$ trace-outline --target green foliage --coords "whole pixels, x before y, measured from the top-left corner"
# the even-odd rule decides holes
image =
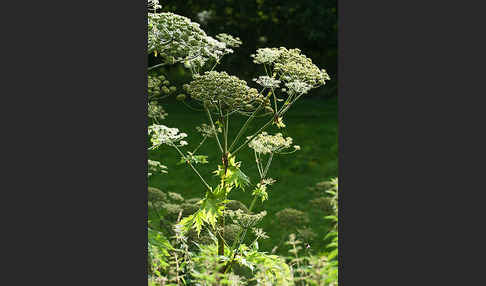
[[[195,213],[181,220],[180,225],[183,227],[184,231],[188,231],[191,228],[195,228],[198,234],[199,235],[203,226],[206,224],[210,225],[213,228],[215,228],[218,217],[223,215],[224,201],[221,197],[215,196],[212,192],[208,192],[202,202],[200,209]]]
[[[287,229],[294,229],[297,227],[301,227],[309,223],[310,221],[307,214],[304,212],[294,209],[290,208],[286,208],[276,213],[275,215],[281,226]]]
[[[169,266],[168,259],[169,255],[170,257],[169,251],[173,250],[172,246],[165,236],[161,233],[150,228],[148,228],[148,251],[149,269],[150,273],[155,275],[159,277],[162,276],[161,271],[165,270]]]
[[[241,210],[245,213],[249,213],[248,209],[242,202],[235,200],[229,200],[226,204],[226,210],[233,210],[231,211]]]
[[[228,166],[226,167],[218,164],[218,169],[213,172],[215,175],[220,177],[222,182],[221,184],[226,186],[226,195],[234,187],[244,190],[244,188],[250,185],[250,180],[248,176],[241,171],[241,162],[236,162],[235,156],[230,156],[228,162]]]
[[[167,193],[153,189],[149,190],[149,244],[150,285],[291,285],[303,283],[306,279],[333,283],[330,269],[337,265],[337,236],[329,235],[324,259],[314,259],[307,250],[305,256],[299,255],[303,242],[292,234],[287,244],[291,247],[290,252],[294,257],[289,258],[260,251],[259,241],[269,237],[262,229],[256,227],[266,215],[267,211],[253,212],[258,200],[262,202],[268,200],[268,186],[276,181],[267,177],[274,156],[294,153],[302,148],[296,145],[293,151],[282,152],[291,146],[292,138],[282,136],[286,129],[274,136],[262,133],[274,124],[279,128],[286,128],[282,117],[298,99],[312,89],[324,85],[329,76],[298,49],[274,48],[258,49],[254,57],[255,63],[264,65],[265,74],[254,81],[264,88],[260,91],[248,86],[245,81],[224,72],[213,71],[224,55],[234,52],[230,47],[241,46],[241,40],[228,34],[218,34],[215,39],[207,35],[199,26],[188,18],[168,12],[159,13],[158,0],[149,0],[148,47],[149,63],[156,57],[157,64],[148,68],[151,73],[149,85],[149,122],[148,133],[151,145],[148,150],[160,150],[163,145],[168,146],[182,158],[179,162],[192,170],[205,188],[198,191],[198,196],[205,191],[204,199],[187,201],[179,194],[181,188],[175,189],[178,193]],[[176,99],[193,110],[198,110],[190,104],[198,101],[204,109],[209,124],[198,129],[203,134],[203,139],[192,152],[184,150],[190,144],[183,140],[187,134],[158,123],[166,118],[165,110],[159,105],[160,95],[177,95],[177,87],[171,84],[167,77],[156,73],[161,67],[181,62],[191,73],[191,82],[182,86],[192,98],[188,99],[181,93]],[[307,214],[292,208],[287,208],[274,215],[287,230],[297,225],[299,236],[307,240],[315,239],[316,235],[307,225],[311,223]],[[208,138],[214,139],[221,161],[214,173],[218,178],[217,182],[206,180],[208,156],[196,153]],[[235,155],[247,147],[253,148],[259,175],[258,184],[252,185],[250,177],[242,171],[241,162],[237,162]],[[235,189],[245,190],[250,185],[254,189],[249,209],[229,200],[229,196],[243,192],[230,192]],[[248,117],[234,138],[229,129],[233,124],[233,114],[240,114]],[[337,210],[337,182],[334,194],[332,189],[326,191],[333,209]],[[251,129],[257,118],[264,117],[272,115],[257,131]],[[159,167],[159,174],[164,169],[153,153],[148,153],[153,167]],[[258,144],[262,140],[278,147],[265,149],[266,144]],[[228,7],[224,10],[227,15],[237,13],[234,9]],[[265,13],[257,13],[260,18],[265,19]],[[268,154],[268,159],[264,165],[264,154]],[[259,7],[265,2],[258,1]],[[212,16],[208,13],[206,21]],[[337,219],[337,214],[330,214]]]
[[[191,152],[187,152],[187,155],[180,160],[178,164],[179,165],[184,164],[188,164],[188,161],[193,164],[197,165],[198,164],[207,164],[208,162],[208,156],[202,155],[195,155]]]
[[[167,201],[167,194],[162,191],[159,189],[152,187],[149,186],[148,189],[148,201],[153,202],[163,202]]]
[[[282,258],[276,255],[271,255],[264,252],[260,252],[254,248],[250,248],[243,244],[239,248],[241,255],[237,256],[236,261],[241,265],[250,268],[254,274],[253,280],[257,281],[257,285],[293,285],[292,275],[289,267]]]

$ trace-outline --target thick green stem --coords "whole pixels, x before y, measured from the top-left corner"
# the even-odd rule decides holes
[[[205,108],[206,110],[211,124],[212,130],[213,128],[214,135],[216,139],[218,146],[221,152],[224,153],[223,149],[219,140],[219,139],[216,128],[215,127],[211,114],[208,108],[206,106]]]

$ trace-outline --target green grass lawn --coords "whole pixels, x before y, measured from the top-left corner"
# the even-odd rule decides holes
[[[323,245],[322,238],[327,231],[328,226],[321,213],[313,208],[309,200],[321,196],[307,189],[316,183],[338,175],[338,120],[337,97],[328,100],[316,99],[301,99],[286,113],[284,121],[288,127],[280,130],[274,126],[266,130],[270,133],[280,132],[294,139],[294,144],[300,145],[302,149],[294,154],[274,157],[268,176],[278,180],[270,189],[268,201],[256,204],[255,211],[266,209],[268,213],[260,226],[269,234],[270,238],[264,241],[259,245],[268,252],[275,245],[280,243],[283,236],[289,233],[289,229],[282,229],[275,220],[275,213],[285,208],[294,208],[308,213],[311,220],[310,226],[318,236],[310,248],[316,250],[322,249]],[[163,146],[158,150],[150,152],[150,157],[160,161],[168,167],[168,174],[152,176],[149,180],[149,185],[167,191],[180,193],[185,199],[204,196],[205,189],[196,174],[187,165],[176,165],[180,158],[176,150]],[[197,146],[202,138],[195,130],[195,126],[208,121],[205,113],[192,111],[182,103],[169,98],[162,104],[169,115],[162,123],[170,127],[175,127],[188,134],[187,140],[190,144],[183,149],[190,152]],[[210,185],[216,186],[219,180],[211,173],[220,161],[221,156],[217,147],[215,139],[208,139],[204,145],[199,149],[198,154],[208,155],[209,164],[197,166],[198,170]],[[242,162],[242,170],[252,179],[252,183],[256,183],[258,178],[258,172],[254,159],[253,151],[247,147],[237,153],[237,160]],[[251,199],[251,189],[245,191],[235,190],[231,192],[230,199],[239,200],[249,206]],[[231,142],[246,118],[236,115],[230,121],[230,128],[229,137]],[[255,120],[247,134],[251,134],[266,122],[268,118]]]

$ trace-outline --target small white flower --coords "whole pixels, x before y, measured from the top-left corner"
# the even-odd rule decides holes
[[[170,128],[164,125],[153,124],[148,127],[148,133],[151,137],[151,141],[153,145],[152,149],[164,144],[172,146],[177,145],[175,144],[187,145],[187,142],[182,140],[183,138],[187,137],[187,133],[180,133],[177,128]]]
[[[248,144],[249,147],[253,149],[258,153],[263,154],[278,153],[284,150],[289,148],[292,144],[292,138],[290,137],[284,138],[280,132],[275,135],[269,135],[265,132],[264,131]]]
[[[273,48],[261,48],[263,49],[258,49],[256,54],[251,55],[254,59],[254,63],[259,64],[269,64],[274,62],[281,55],[281,51],[277,49]]]
[[[285,84],[289,91],[295,94],[304,94],[308,92],[312,87],[304,82],[297,80]]]
[[[278,88],[281,81],[275,79],[268,76],[261,76],[258,78],[252,80],[254,81],[260,85],[266,88]]]

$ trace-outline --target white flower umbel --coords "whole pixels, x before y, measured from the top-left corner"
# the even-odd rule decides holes
[[[239,47],[242,43],[242,42],[239,37],[234,37],[230,35],[225,33],[221,33],[221,34],[216,35],[216,37],[219,41],[224,42],[227,46],[232,47]]]
[[[196,126],[196,130],[204,137],[212,137],[217,133],[221,133],[222,131],[221,127],[216,128],[213,128],[207,124],[204,123],[200,126]]]
[[[268,76],[261,76],[252,80],[254,81],[260,85],[265,88],[278,88],[281,81],[280,81]]]
[[[264,64],[268,67],[273,68],[273,72],[280,76],[282,81],[287,82],[299,81],[305,83],[311,87],[309,88],[315,88],[324,85],[327,80],[331,80],[325,69],[320,69],[313,63],[311,59],[302,54],[299,49],[289,49],[282,47],[280,48],[266,48],[258,49],[255,55],[252,55],[255,64]]]
[[[221,42],[207,35],[200,27],[198,23],[192,22],[189,18],[168,12],[162,13],[148,13],[148,51],[156,56],[163,58],[166,64],[184,63],[191,68],[204,65],[210,59],[214,59],[218,62],[222,56],[233,52],[224,41]],[[241,43],[238,38],[234,38],[224,34],[221,38],[229,43],[234,44]]]
[[[297,95],[304,94],[305,94],[313,87],[308,84],[304,82],[297,80],[285,84],[285,85],[287,88],[289,93]]]
[[[255,139],[248,144],[249,147],[255,150],[256,153],[263,154],[269,154],[274,153],[272,154],[280,153],[285,150],[291,147],[293,141],[291,137],[284,138],[280,132],[275,135],[270,135],[265,132],[260,133]]]
[[[263,48],[257,50],[256,54],[251,55],[254,59],[254,63],[259,64],[270,64],[277,60],[281,54],[281,51],[277,49],[271,48]]]
[[[164,125],[153,124],[148,127],[148,133],[151,137],[150,139],[153,146],[149,149],[154,149],[164,144],[171,146],[182,146],[187,145],[187,141],[181,140],[186,137],[187,137],[187,133],[180,133],[179,129],[175,128],[170,128]]]
[[[184,86],[186,92],[194,99],[208,106],[221,108],[228,112],[237,111],[253,111],[261,104],[269,105],[270,104],[269,100],[259,93],[256,89],[248,87],[247,83],[243,80],[241,80],[235,76],[231,76],[224,72],[211,71],[199,76],[195,76],[193,81],[189,84]]]

